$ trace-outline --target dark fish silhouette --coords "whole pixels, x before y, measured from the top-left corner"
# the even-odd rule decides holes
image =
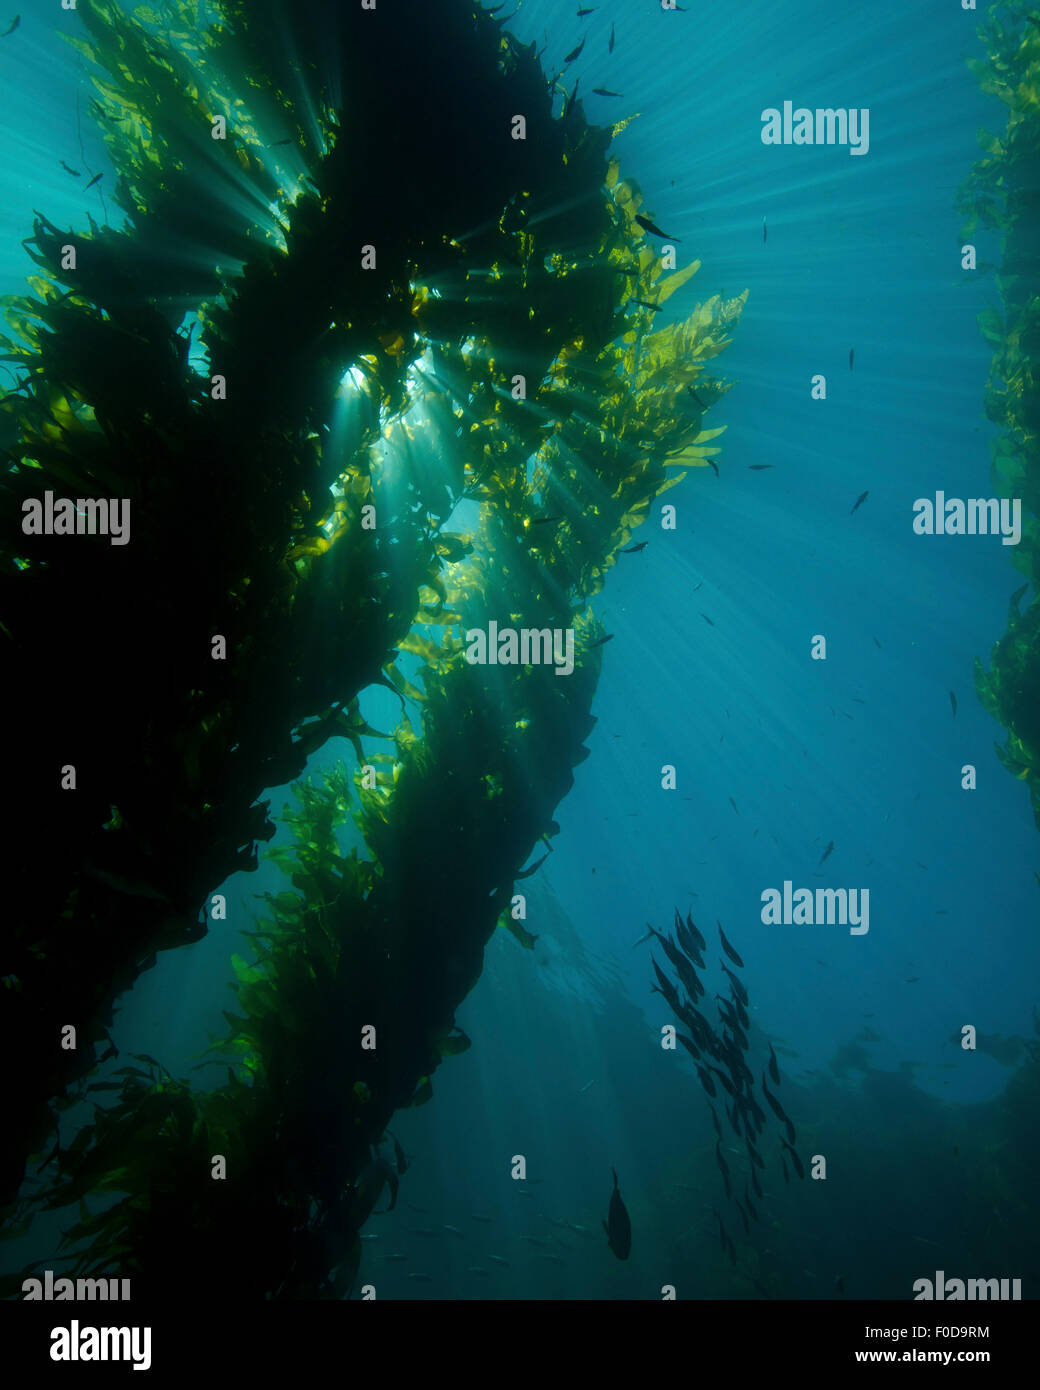
[[[615,43],[615,37],[614,24],[612,24],[608,47],[608,53],[612,53],[614,51]]]
[[[797,1154],[791,1146],[781,1137],[781,1142],[785,1147],[791,1157],[794,1166],[799,1178],[804,1180],[805,1175],[804,1168]]]
[[[850,515],[854,514],[868,497],[869,495],[869,491],[864,491],[859,497],[850,512]]]
[[[656,934],[652,928],[645,935],[638,939],[636,943],[633,943],[633,949],[651,939]]]
[[[593,89],[594,94],[604,97],[620,98],[624,95],[607,89],[595,88],[597,89]]]
[[[96,175],[88,181],[88,182],[84,187],[88,189],[98,183],[103,176],[103,172]]]
[[[703,1088],[712,1099],[716,1098],[717,1094],[713,1083],[710,1078],[702,1067],[698,1066],[697,1069],[699,1078]]]
[[[881,650],[881,645],[879,641],[875,636],[873,640],[876,646]]]
[[[80,172],[72,168],[62,160],[60,161],[62,168],[71,175],[77,177],[81,177]]]
[[[569,54],[564,59],[565,64],[568,64],[576,60],[584,48],[586,40],[584,40]]]
[[[707,461],[715,473],[716,477],[720,477],[719,472],[717,465],[713,459],[709,458],[708,457]]]
[[[620,552],[621,553],[635,553],[641,551],[649,544],[646,540],[645,542],[638,543]]]
[[[643,215],[636,215],[634,220],[645,230],[653,234],[670,240],[679,241],[679,238],[671,236],[658,227],[647,217]]]
[[[607,634],[595,642],[591,643],[588,650],[591,650],[600,647],[611,640],[613,640],[614,634]]]
[[[777,1062],[771,1042],[769,1045],[770,1054],[769,1073],[775,1084],[779,1085],[781,1080]]]
[[[663,312],[663,306],[658,305],[639,299],[632,301],[638,305],[656,312]]]
[[[772,468],[774,465],[762,464],[758,464],[754,465],[749,465],[749,469],[752,471],[761,471]]]
[[[596,6],[591,8],[582,8],[577,11],[577,17],[584,17],[594,12]]]
[[[834,842],[830,841],[818,862],[818,868],[830,855],[834,848]]]
[[[763,219],[763,242],[765,243],[767,240],[767,227],[765,219]]]
[[[740,968],[743,968],[744,964],[741,958],[728,941],[719,922],[717,924],[723,948],[728,957]]]
[[[956,697],[952,689],[949,693],[953,715],[956,716],[957,712],[957,704]]]
[[[850,370],[853,370],[854,354],[854,349],[850,349],[849,358],[849,364]]]
[[[15,31],[19,27],[21,20],[21,15],[16,15],[14,19],[6,31],[0,34],[0,37],[6,37]]]
[[[714,622],[709,616],[702,612],[701,613],[702,618],[711,626],[715,626]]]
[[[616,1172],[612,1169],[614,1184],[609,1207],[608,1220],[602,1223],[608,1239],[608,1246],[618,1259],[627,1260],[631,1249],[631,1226],[630,1219],[620,1194]]]
[[[275,142],[268,146],[268,148],[277,148],[287,146],[295,143],[292,137],[291,137]]]

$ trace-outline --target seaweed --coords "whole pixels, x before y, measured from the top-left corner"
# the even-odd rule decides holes
[[[21,1166],[58,1126],[56,1096],[120,1086],[11,1213],[83,1203],[66,1254],[78,1273],[108,1261],[139,1277],[147,1294],[176,1296],[200,1265],[237,1250],[240,1297],[344,1297],[358,1267],[360,1230],[393,1175],[377,1151],[395,1110],[429,1101],[438,1064],[468,1047],[453,1013],[480,975],[484,945],[499,923],[534,945],[508,912],[513,889],[583,761],[603,651],[589,603],[656,498],[719,451],[701,416],[729,387],[708,374],[745,302],[716,297],[659,330],[636,301],[664,304],[698,268],[666,276],[637,219],[642,194],[609,156],[611,132],[587,125],[579,100],[554,117],[552,90],[535,57],[479,7],[459,0],[394,16],[273,3],[202,5],[176,0],[128,14],[98,3],[83,7],[125,231],[62,232],[38,214],[30,247],[42,273],[7,310],[20,387],[0,404],[12,432],[0,492],[0,568],[6,637],[20,668],[21,864],[3,1010],[26,1060],[11,1131]],[[232,961],[238,1002],[212,1055],[226,1067],[227,1084],[203,1089],[159,1067],[91,1071],[115,1000],[157,952],[199,939],[199,911],[228,874],[251,867],[274,828],[261,793],[290,781],[299,805],[282,813],[296,841],[269,854],[289,878]],[[136,541],[121,551],[95,535],[31,545],[19,530],[20,502],[46,488],[130,497]],[[467,662],[462,634],[506,613],[525,627],[575,630],[576,665],[566,680],[544,665],[487,668]],[[228,123],[219,181],[250,193],[196,215],[180,201],[210,191],[213,116]],[[357,696],[375,682],[401,695],[402,720],[384,735],[363,720]],[[308,758],[334,736],[349,739],[358,763],[300,783]],[[53,792],[35,762],[55,736],[78,778],[76,794]],[[179,316],[194,305],[201,349],[223,392],[195,367]],[[275,147],[290,128],[305,169],[285,178]],[[444,530],[460,500],[480,503],[473,534]],[[408,146],[434,111],[438,138],[409,163]],[[69,1020],[81,1029],[78,1053],[58,1053],[52,1037]],[[42,825],[57,828],[55,862],[39,880]],[[341,852],[336,833],[352,816],[366,849]],[[528,141],[505,135],[514,112],[527,112]],[[104,673],[81,681],[70,706],[67,671]],[[361,246],[378,246],[378,270],[362,269]],[[226,638],[227,660],[210,659],[214,634]],[[61,268],[67,243],[77,246],[77,271]]]

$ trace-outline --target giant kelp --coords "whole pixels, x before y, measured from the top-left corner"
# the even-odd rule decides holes
[[[1040,347],[1040,27],[1024,0],[1010,0],[992,7],[982,35],[987,57],[971,62],[983,90],[1008,105],[1008,122],[1003,134],[979,133],[983,152],[959,196],[958,206],[970,217],[964,234],[970,238],[978,226],[1000,230],[1003,240],[1001,266],[996,278],[1002,308],[991,306],[980,318],[980,328],[995,348],[986,393],[986,414],[1002,430],[994,445],[993,484],[1002,496],[1021,499],[1023,518],[1021,541],[1013,551],[1013,562],[1032,586],[1032,597],[1024,613],[1019,610],[1020,591],[1011,602],[1007,631],[993,649],[988,671],[976,660],[975,683],[982,703],[1008,730],[1007,746],[997,751],[1006,767],[1029,786],[1036,822],[1040,826],[1040,525],[1040,387],[1036,374]]]
[[[743,303],[716,299],[656,333],[646,303],[663,303],[698,267],[666,277],[635,218],[642,195],[606,156],[611,132],[590,127],[573,98],[558,115],[534,54],[469,4],[414,8],[414,27],[340,15],[327,33],[308,7],[227,5],[206,29],[196,7],[178,2],[133,18],[93,5],[88,20],[128,229],[75,237],[89,279],[59,269],[62,235],[39,218],[34,249],[45,274],[10,312],[23,390],[4,405],[20,432],[7,484],[10,638],[30,658],[35,729],[58,729],[88,775],[62,803],[66,831],[88,850],[82,865],[59,859],[45,913],[26,914],[15,957],[16,997],[52,1056],[53,1005],[98,1038],[113,996],[150,951],[179,942],[197,906],[270,830],[259,792],[299,774],[309,754],[335,734],[351,739],[361,765],[354,790],[368,857],[340,854],[334,835],[353,794],[344,773],[300,790],[289,891],[273,896],[253,939],[255,961],[236,961],[241,1010],[229,1019],[227,1086],[203,1091],[150,1066],[125,1070],[118,1100],[55,1157],[54,1182],[33,1197],[52,1209],[97,1192],[126,1195],[69,1232],[77,1269],[119,1261],[153,1289],[177,1290],[208,1249],[245,1251],[244,1296],[334,1296],[350,1284],[361,1225],[390,1172],[373,1153],[395,1108],[427,1098],[438,1060],[465,1045],[451,1023],[533,846],[556,831],[551,817],[583,755],[600,657],[587,601],[673,474],[716,451],[700,417],[726,387],[704,374]],[[306,178],[278,188],[279,216],[267,238],[233,226],[231,247],[253,240],[241,274],[222,271],[197,316],[211,371],[227,379],[227,399],[214,399],[172,320],[200,282],[161,267],[165,200],[201,177],[199,139],[222,104],[235,139],[227,156],[268,195],[261,132],[288,122],[309,160]],[[16,529],[17,504],[45,481],[141,499],[129,574],[102,541],[51,543],[42,563]],[[90,689],[63,724],[54,658],[33,626],[58,614],[73,625],[72,655],[82,662],[97,611],[117,622],[95,640],[113,645],[131,622],[144,648],[116,691]],[[507,616],[519,626],[577,629],[578,666],[566,679],[544,666],[487,669],[466,662],[460,630]],[[422,705],[421,735],[403,717],[389,750],[373,754],[356,695],[381,680]],[[48,1096],[78,1070],[45,1060],[25,1083],[22,1150],[39,1145]],[[442,529],[460,498],[482,504],[474,536]],[[432,110],[442,124],[416,170],[406,157]],[[69,962],[55,921],[73,921],[91,932]],[[135,382],[129,401],[95,365],[103,354]],[[199,230],[171,213],[181,266]],[[208,663],[211,634],[227,634],[231,660]],[[503,136],[515,111],[528,113],[528,141]],[[211,1181],[211,1154],[228,1157],[230,1183]],[[401,118],[401,90],[424,116],[421,128]],[[359,270],[362,245],[378,247],[378,273]],[[338,400],[352,409],[347,432],[329,426]],[[402,650],[422,659],[408,679],[393,658]],[[392,60],[401,78],[388,90],[381,74]]]

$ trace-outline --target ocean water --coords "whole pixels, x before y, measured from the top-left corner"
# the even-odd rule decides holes
[[[522,884],[533,951],[496,930],[479,980],[455,1016],[473,1046],[435,1071],[431,1104],[399,1113],[390,1127],[409,1158],[392,1211],[385,1195],[365,1225],[357,1280],[381,1299],[657,1299],[665,1286],[693,1299],[904,1299],[938,1268],[961,1277],[1021,1278],[1024,1299],[1037,1295],[1038,1207],[1029,1168],[1037,1137],[1037,832],[1026,786],[1003,769],[993,749],[1006,735],[976,699],[972,667],[1004,633],[1009,596],[1022,582],[998,536],[918,536],[911,527],[916,498],[989,496],[993,426],[982,409],[991,352],[976,317],[999,300],[993,276],[961,270],[962,221],[954,200],[978,153],[978,129],[1002,130],[1007,108],[982,93],[965,60],[981,55],[977,14],[934,0],[891,7],[736,3],[676,11],[606,0],[580,19],[571,7],[528,0],[507,27],[544,50],[543,67],[578,78],[588,120],[605,125],[640,112],[613,144],[624,174],[637,178],[654,221],[702,268],[659,317],[663,324],[714,293],[749,295],[731,344],[713,365],[734,387],[710,412],[722,453],[668,494],[678,525],[663,530],[655,506],[592,605],[608,634],[590,734],[544,865]],[[21,246],[36,209],[61,226],[107,211],[59,161],[113,172],[85,109],[90,84],[54,30],[75,20],[36,0],[0,48],[5,85],[0,290],[15,295],[33,269]],[[756,1089],[774,1047],[783,1081],[771,1086],[795,1128],[804,1181],[785,1157],[771,1112],[758,1171],[716,1097],[723,1163],[744,1206],[753,1171],[762,1189],[749,1224],[724,1192],[709,1101],[688,1056],[661,1043],[672,1017],[654,982],[647,925],[669,932],[677,907],[707,938],[704,1011],[728,988],[717,922],[742,958]],[[121,1052],[150,1054],[184,1077],[234,1004],[230,959],[264,894],[288,886],[261,848],[261,868],[226,882],[230,918],[192,947],[164,954],[121,998],[111,1036]],[[762,111],[793,106],[869,109],[869,149],[762,144]],[[763,892],[798,887],[869,890],[869,928],[762,922]],[[614,1169],[632,1222],[632,1255],[616,1260],[604,1233]],[[49,1254],[62,1221],[45,1213],[29,1238],[9,1244],[6,1270]],[[374,686],[360,703],[374,728],[393,726],[400,702]],[[308,776],[357,759],[339,738],[310,759]],[[996,237],[978,233],[979,260],[999,260]],[[294,792],[268,789],[275,816]],[[826,401],[810,394],[815,373],[827,376]],[[962,790],[964,765],[977,767],[977,789]],[[975,1051],[960,1046],[967,1024],[981,1037]],[[826,661],[811,658],[816,636],[826,636]]]

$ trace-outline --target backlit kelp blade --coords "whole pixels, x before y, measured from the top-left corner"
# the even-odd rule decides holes
[[[199,937],[198,911],[231,871],[256,864],[256,843],[274,833],[261,792],[294,779],[330,737],[347,738],[358,764],[296,786],[292,847],[273,854],[293,887],[274,895],[232,968],[239,1000],[222,1043],[228,1083],[209,1090],[159,1072],[125,1074],[118,1101],[56,1159],[37,1202],[55,1210],[98,1193],[125,1195],[101,1214],[84,1210],[70,1242],[75,1269],[124,1262],[149,1293],[176,1293],[205,1262],[240,1252],[242,1297],[343,1297],[357,1267],[359,1231],[388,1180],[373,1152],[396,1109],[429,1101],[439,1061],[466,1048],[453,1014],[479,976],[486,944],[584,758],[603,647],[587,603],[680,464],[702,465],[713,452],[701,413],[728,388],[706,375],[744,301],[716,299],[656,331],[633,300],[665,302],[694,270],[666,274],[636,217],[641,195],[609,159],[610,133],[587,125],[577,99],[554,119],[553,95],[533,53],[462,1],[367,12],[305,4],[169,5],[133,15],[95,4],[86,18],[126,231],[63,232],[39,217],[31,246],[44,275],[10,310],[10,350],[26,385],[1,405],[11,432],[0,512],[6,621],[22,675],[26,815],[16,862],[31,863],[41,824],[58,821],[60,843],[84,848],[15,888],[13,973],[25,992],[7,1016],[31,1040],[14,1129],[21,1153],[41,1150],[51,1121],[46,1099],[87,1068],[113,999],[154,951]],[[135,539],[117,555],[104,537],[48,538],[35,550],[20,531],[21,502],[45,487],[130,497]],[[463,633],[511,614],[522,627],[575,630],[575,667],[470,665]],[[78,774],[75,797],[41,789],[36,760],[58,727]],[[417,707],[384,735],[361,718],[357,695],[378,681]],[[81,1063],[56,1060],[45,1030],[53,1017],[81,1023]],[[441,530],[460,499],[480,503],[472,536]],[[118,670],[119,681],[83,685],[68,708],[67,670]],[[341,853],[335,831],[352,816],[366,850]],[[201,222],[175,205],[187,195],[214,194]],[[194,347],[179,326],[185,305],[197,310]],[[224,1155],[233,1183],[213,1182],[212,1155]],[[289,176],[286,128],[304,166]],[[515,112],[526,112],[527,141],[511,138]]]
[[[1021,499],[1023,518],[1021,539],[1011,552],[1013,563],[1032,586],[1032,596],[1024,612],[1019,611],[1020,590],[1010,605],[1008,630],[992,651],[988,671],[976,660],[975,683],[982,704],[1008,731],[1007,747],[997,752],[1005,766],[1029,788],[1035,819],[1040,828],[1040,518],[1040,382],[1036,365],[1040,334],[1040,260],[1035,249],[1040,208],[1038,201],[1037,152],[1040,147],[1040,27],[1033,7],[1018,0],[993,5],[981,31],[987,57],[970,63],[983,88],[1008,106],[1008,124],[1003,134],[979,133],[983,153],[958,197],[958,208],[969,217],[964,236],[969,241],[978,225],[1003,231],[1002,262],[997,278],[1003,312],[991,306],[980,318],[980,329],[995,348],[986,395],[986,413],[1002,430],[994,446],[993,486],[1001,496]]]

